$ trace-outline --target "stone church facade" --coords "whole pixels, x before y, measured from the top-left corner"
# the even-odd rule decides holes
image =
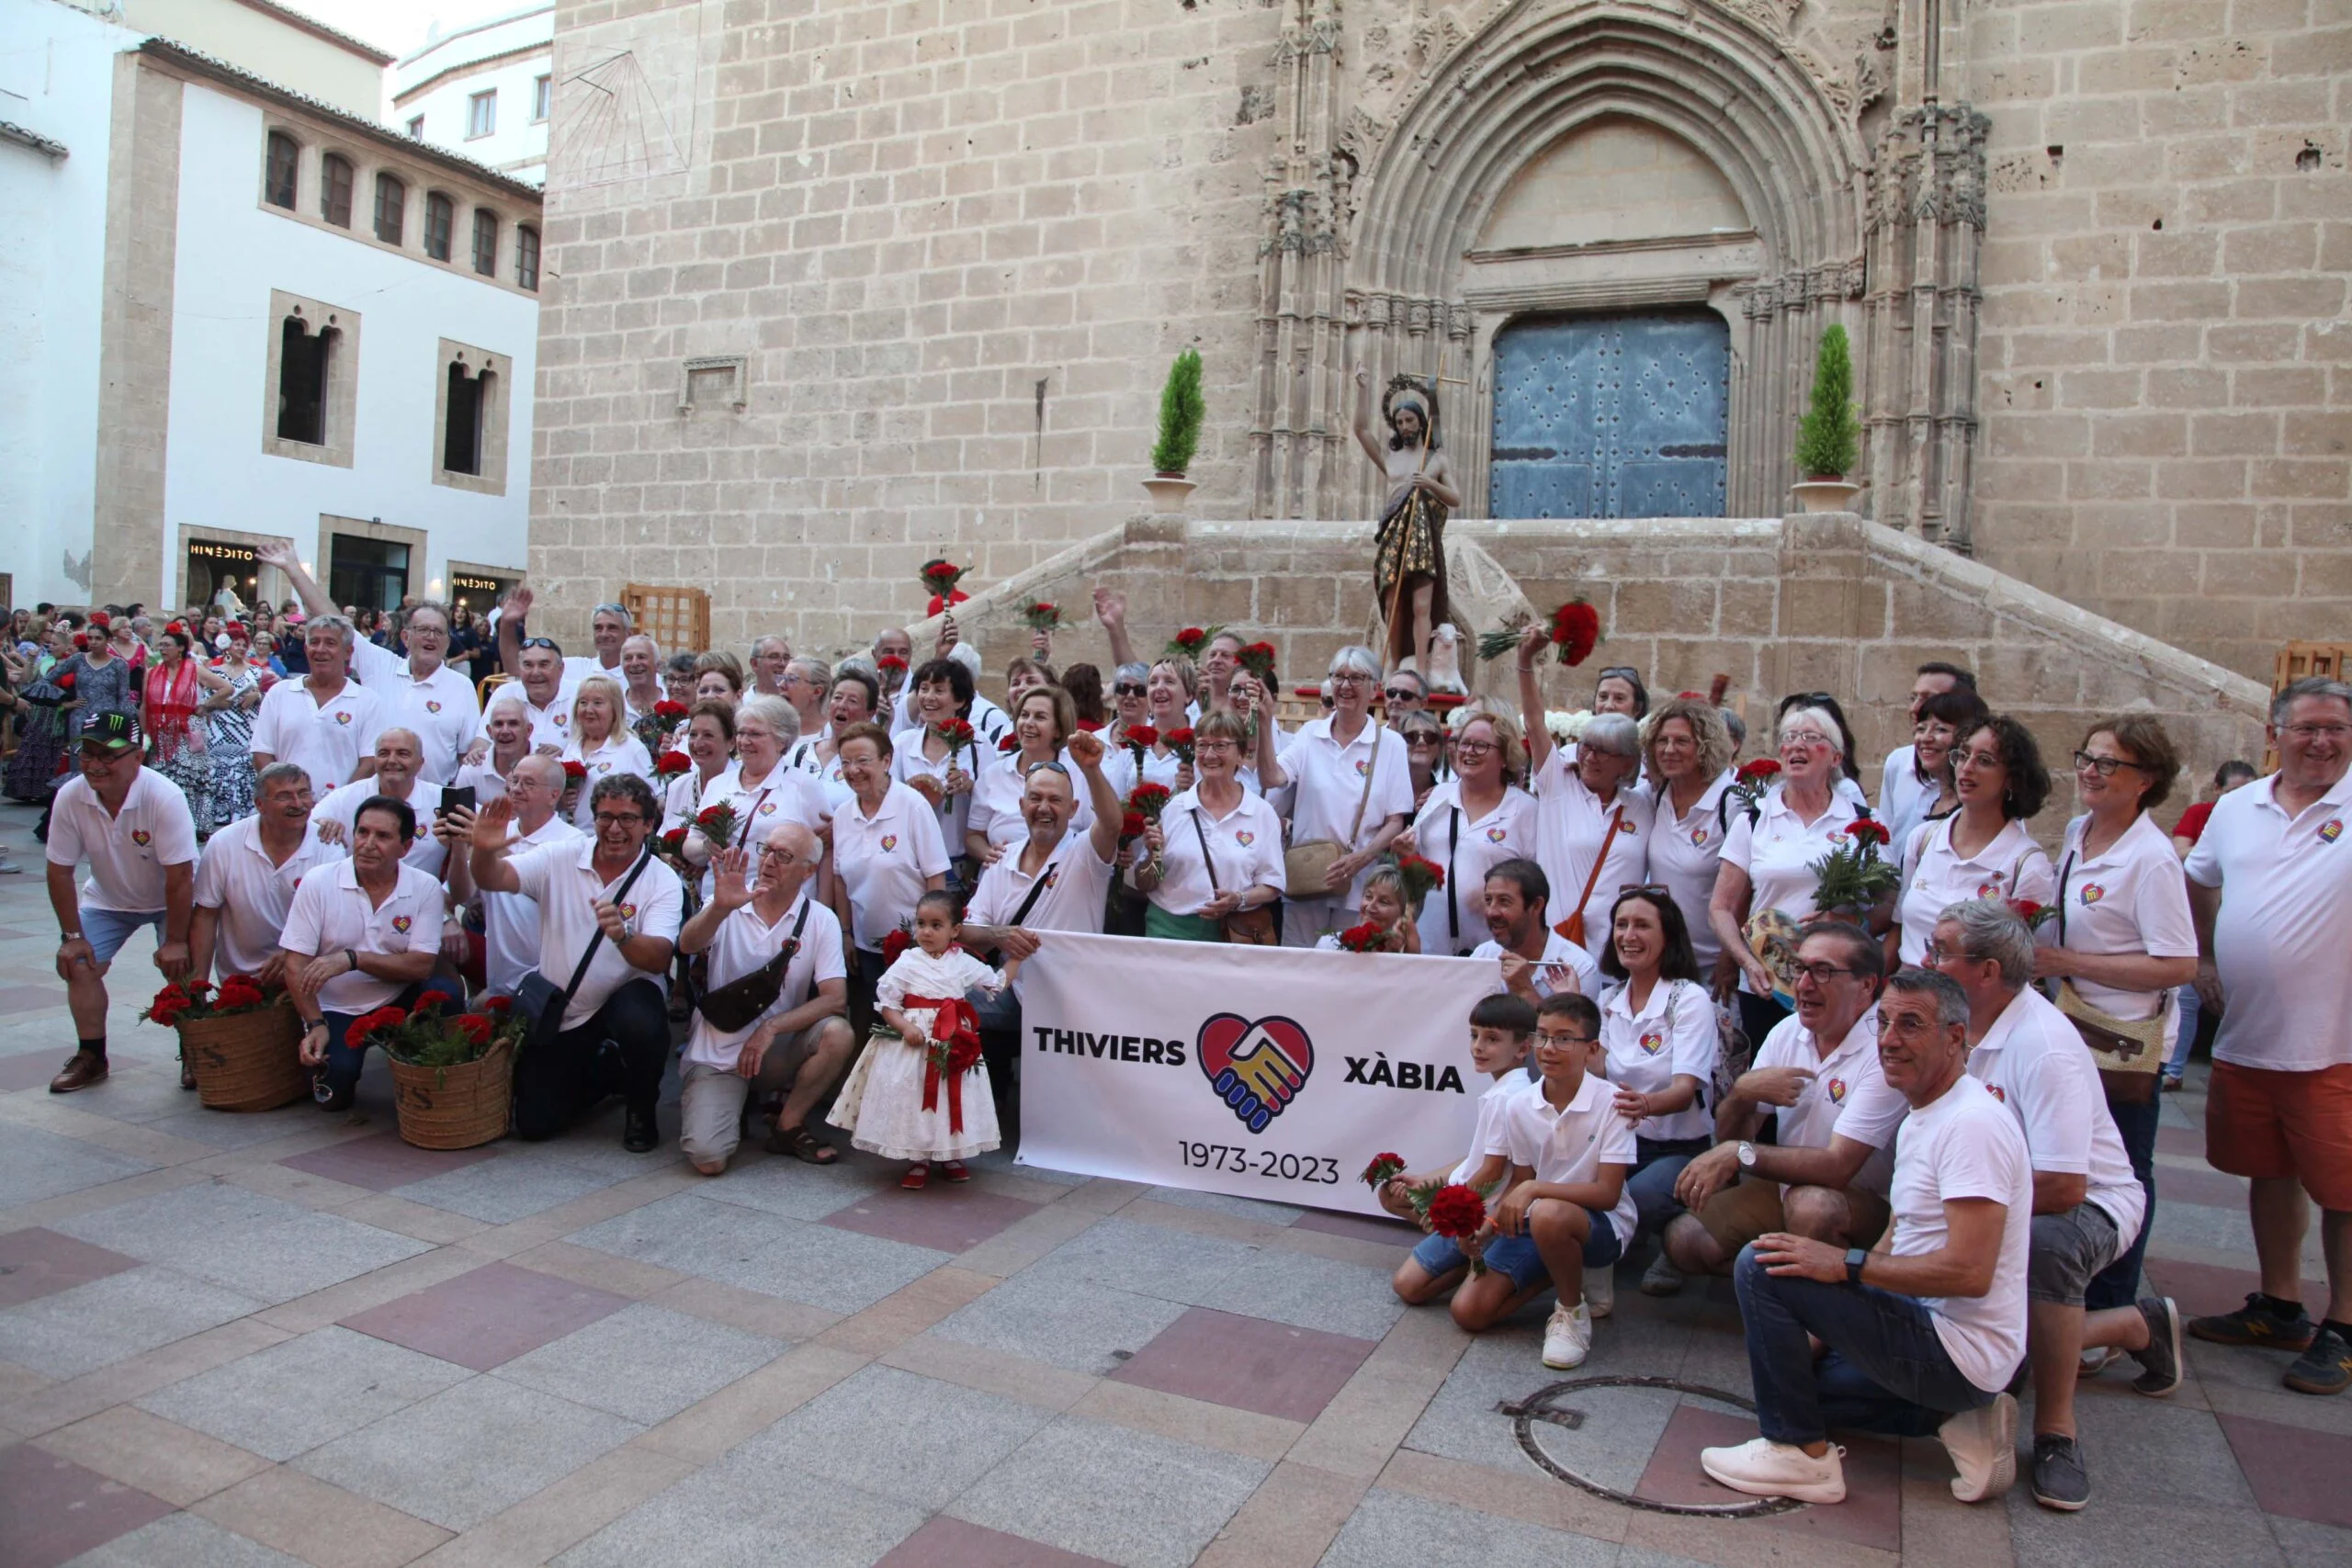
[[[1854,341],[1867,515],[2240,672],[2266,678],[2278,643],[2352,627],[2352,7],[2343,0],[561,0],[533,505],[532,571],[557,603],[592,604],[626,581],[710,585],[718,638],[777,628],[820,651],[849,648],[911,603],[916,565],[944,553],[1001,581],[1138,511],[1160,375],[1181,347],[1202,351],[1210,413],[1192,510],[1202,518],[1308,522],[1371,517],[1374,478],[1349,436],[1358,370],[1442,376],[1445,438],[1472,516],[1780,515],[1818,334],[1841,322]]]

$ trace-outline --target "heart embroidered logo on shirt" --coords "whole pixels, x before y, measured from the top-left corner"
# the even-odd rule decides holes
[[[2086,883],[2081,890],[2081,903],[2086,907],[2097,904],[2103,899],[2105,893],[2103,886],[2094,883]]]
[[[437,700],[427,699],[424,705],[428,712],[436,715],[441,711],[442,705]]]
[[[1660,1032],[1651,1031],[1644,1033],[1640,1038],[1639,1044],[1642,1051],[1647,1055],[1655,1055],[1664,1047],[1665,1038]]]
[[[345,711],[337,711],[334,716],[336,722],[340,725],[347,727],[351,722],[351,715]]]
[[[633,919],[638,912],[638,906],[633,903],[624,902],[617,907],[624,920]]]
[[[1709,829],[1704,824],[1690,829],[1690,841],[1694,846],[1703,846],[1709,836]]]
[[[1235,837],[1238,843],[1244,847],[1248,847],[1254,843],[1254,833],[1246,829],[1236,831]]]
[[[568,727],[568,715],[559,713],[548,716],[552,722],[560,728]]]
[[[886,835],[880,840],[880,848],[886,853],[894,851],[899,840],[895,835]]]
[[[151,842],[152,835],[148,829],[133,829],[130,833],[133,842],[143,848]]]
[[[1508,836],[1508,829],[1502,826],[1490,827],[1485,830],[1487,840],[1491,843],[1502,843]]]
[[[409,931],[413,924],[413,918],[407,915],[397,915],[391,919],[391,924],[396,932],[403,934]]]
[[[1997,1100],[2006,1103],[2006,1095],[2003,1089],[1997,1085],[1987,1083],[1983,1087]]]
[[[2331,844],[2336,842],[2344,832],[2344,821],[2340,818],[2334,818],[2324,824],[2318,830],[2317,835],[2321,842]]]
[[[1354,770],[1360,777],[1367,772],[1369,762],[1365,760],[1357,760],[1354,764]]]
[[[1848,1085],[1844,1079],[1833,1077],[1826,1083],[1827,1093],[1834,1104],[1841,1104],[1848,1091]]]
[[[1976,887],[1974,897],[1979,899],[1990,898],[2000,890],[2001,885],[2000,880],[1996,878],[1992,880],[1982,882]]]
[[[775,803],[770,801],[762,803],[758,808],[758,815],[764,817],[774,815],[777,808]]]

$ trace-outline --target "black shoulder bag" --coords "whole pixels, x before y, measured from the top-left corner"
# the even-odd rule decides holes
[[[536,969],[524,976],[514,994],[515,1009],[530,1019],[530,1028],[525,1042],[525,1050],[549,1048],[561,1030],[563,1015],[586,976],[591,964],[605,935],[600,924],[592,935],[566,987],[559,992],[544,975]],[[616,904],[624,899],[652,858],[650,848],[643,851],[613,898]]]

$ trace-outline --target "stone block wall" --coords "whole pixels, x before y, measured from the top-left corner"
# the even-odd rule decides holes
[[[2340,636],[2352,622],[2352,327],[2346,284],[2352,272],[2352,175],[2346,163],[2352,110],[2352,9],[2337,0],[2072,0],[1973,8],[1965,14],[1965,93],[1992,122],[1983,271],[1981,432],[1973,540],[1981,558],[2080,604],[2245,673],[2267,678],[2282,640]]]

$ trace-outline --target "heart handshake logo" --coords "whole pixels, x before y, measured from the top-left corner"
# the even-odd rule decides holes
[[[1302,1026],[1288,1018],[1275,1017],[1253,1021],[1231,1013],[1218,1013],[1206,1020],[1196,1037],[1195,1058],[1214,1091],[1252,1133],[1261,1133],[1303,1088],[1313,1068],[1313,1047]]]

